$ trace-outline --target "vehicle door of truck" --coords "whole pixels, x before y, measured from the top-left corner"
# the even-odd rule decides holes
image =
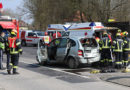
[[[70,40],[66,38],[62,38],[59,45],[57,49],[56,58],[57,61],[59,62],[63,62],[64,59],[67,53],[68,45],[67,47],[68,43],[68,40]]]

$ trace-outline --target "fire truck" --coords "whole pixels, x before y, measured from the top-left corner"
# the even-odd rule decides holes
[[[0,32],[5,32],[5,35],[8,36],[9,36],[10,33],[12,29],[16,29],[17,31],[17,37],[19,40],[19,25],[18,20],[15,19],[10,17],[11,16],[0,16]]]

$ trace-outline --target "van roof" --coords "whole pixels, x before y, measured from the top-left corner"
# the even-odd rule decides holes
[[[57,31],[61,30],[65,31],[78,30],[92,30],[92,27],[94,27],[94,29],[100,29],[104,28],[104,27],[101,22],[86,22],[84,23],[74,23],[60,24],[52,24],[48,25],[48,29],[46,30],[50,31],[53,30]]]

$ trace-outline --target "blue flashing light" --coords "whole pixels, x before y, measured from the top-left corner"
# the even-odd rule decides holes
[[[96,26],[96,25],[93,21],[92,24],[91,22],[89,26]]]
[[[51,28],[51,25],[48,25],[48,28]]]

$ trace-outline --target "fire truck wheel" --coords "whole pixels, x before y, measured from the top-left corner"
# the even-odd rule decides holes
[[[68,61],[68,65],[70,69],[74,69],[78,68],[79,64],[79,62],[72,57],[70,57]]]
[[[21,46],[27,46],[26,41],[23,40],[21,44],[23,45]]]

